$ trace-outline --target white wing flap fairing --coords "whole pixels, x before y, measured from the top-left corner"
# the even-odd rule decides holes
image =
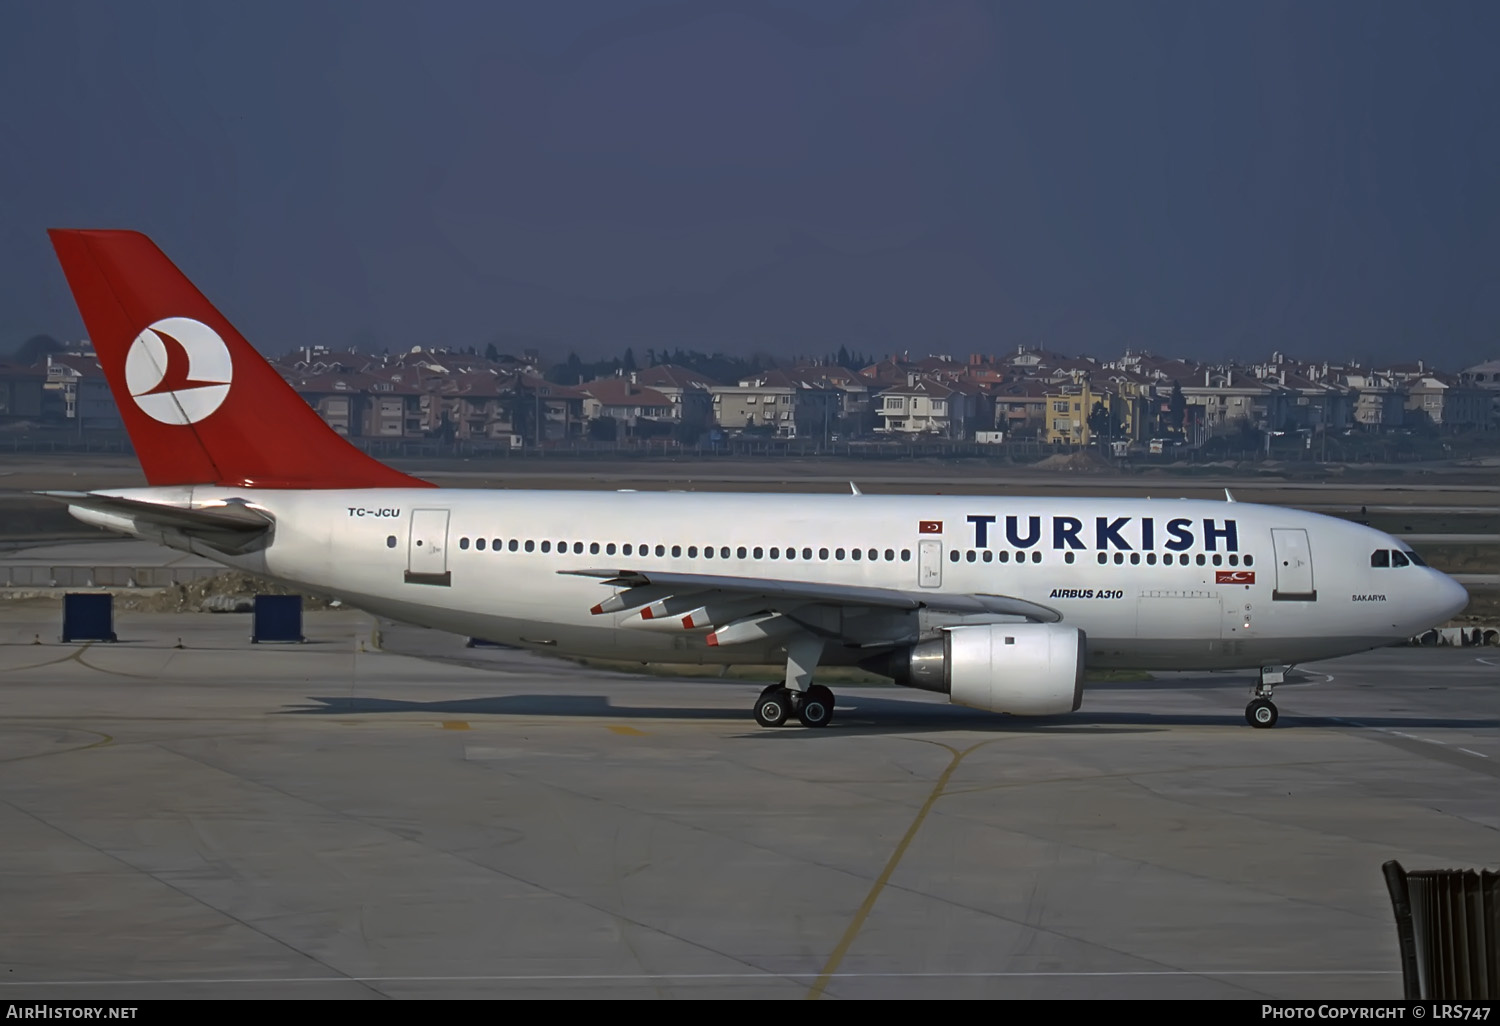
[[[1016,616],[1042,623],[1060,622],[1063,616],[1057,610],[1019,598],[997,595],[920,593],[873,587],[770,579],[624,569],[586,569],[559,573],[598,578],[607,586],[628,589],[613,597],[621,600],[635,589],[662,588],[675,597],[685,598],[696,593],[715,591],[749,599],[763,599],[767,607],[816,604],[833,606],[914,610],[923,608],[952,613]],[[615,606],[607,601],[594,608],[598,613],[604,605]],[[632,608],[621,602],[617,611]]]

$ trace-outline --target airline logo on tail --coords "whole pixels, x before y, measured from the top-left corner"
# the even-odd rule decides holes
[[[126,356],[125,371],[127,386],[132,397],[143,412],[159,422],[176,425],[196,423],[213,414],[227,397],[232,379],[232,360],[227,346],[218,333],[200,321],[183,317],[170,317],[154,322],[135,338]]]

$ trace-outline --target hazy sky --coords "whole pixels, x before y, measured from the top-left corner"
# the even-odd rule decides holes
[[[1199,358],[1259,358],[1274,349],[1332,359],[1429,359],[1453,370],[1500,352],[1500,3],[1355,0],[993,3],[976,0],[513,0],[464,3],[6,0],[0,11],[0,350],[38,332],[80,338],[82,326],[44,232],[51,225],[145,230],[257,346],[479,344],[503,335],[547,338],[587,355],[664,346],[735,352],[991,352],[1025,344],[1109,355],[1128,345]]]

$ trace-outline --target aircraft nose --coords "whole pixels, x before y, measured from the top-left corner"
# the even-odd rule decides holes
[[[1435,578],[1430,589],[1432,612],[1432,619],[1435,625],[1443,623],[1462,612],[1468,605],[1470,597],[1465,588],[1451,577],[1438,571],[1432,571]]]

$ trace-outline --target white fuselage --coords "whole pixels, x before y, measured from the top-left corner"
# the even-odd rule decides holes
[[[613,592],[598,579],[563,573],[587,569],[663,571],[877,587],[911,592],[1005,595],[1050,607],[1085,633],[1089,666],[1149,669],[1244,668],[1337,656],[1401,641],[1447,619],[1463,608],[1468,596],[1450,577],[1419,565],[1374,567],[1372,552],[1405,548],[1382,532],[1337,519],[1279,507],[1195,500],[453,490],[448,489],[263,491],[196,486],[123,489],[105,494],[180,505],[241,498],[275,517],[274,536],[261,550],[231,557],[169,530],[141,528],[125,517],[73,509],[81,520],[199,553],[231,566],[335,597],[376,614],[482,639],[568,655],[638,661],[737,663],[782,661],[774,643],[716,648],[679,624],[644,624],[637,613],[592,614],[590,609]],[[916,639],[924,621],[904,611],[848,631],[895,643]],[[853,646],[828,648],[823,662],[856,663],[871,651]]]

